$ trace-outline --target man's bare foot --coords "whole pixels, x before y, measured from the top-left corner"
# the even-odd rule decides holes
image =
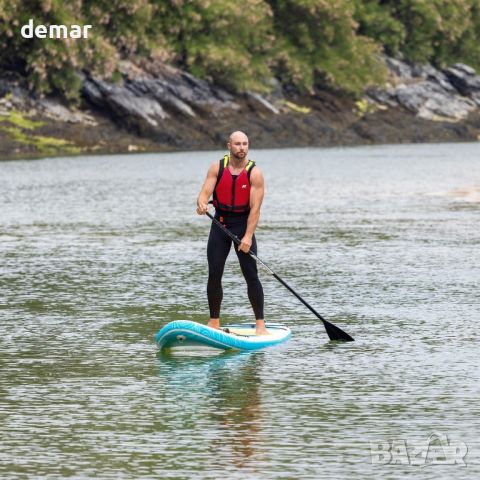
[[[257,328],[256,330],[256,334],[257,336],[262,335],[270,335],[270,333],[266,328],[260,329]]]
[[[266,329],[264,320],[257,320],[256,323],[256,335],[268,335],[271,333]]]
[[[219,329],[220,327],[220,320],[218,319],[210,319],[206,326],[208,326],[215,329]]]

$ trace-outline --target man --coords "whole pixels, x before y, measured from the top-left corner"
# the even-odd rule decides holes
[[[264,195],[264,177],[254,162],[248,159],[249,142],[246,134],[240,131],[235,131],[230,136],[227,144],[230,154],[211,165],[197,201],[197,213],[201,215],[207,213],[209,200],[213,193],[213,203],[216,210],[215,217],[241,240],[240,246],[234,246],[248,289],[248,296],[256,317],[256,335],[264,335],[269,333],[266,329],[264,319],[264,299],[263,288],[259,280],[256,262],[248,253],[251,249],[256,255],[257,247],[254,233],[260,216],[260,210]],[[212,223],[207,248],[209,272],[207,291],[210,313],[209,327],[220,329],[220,308],[223,296],[222,279],[225,263],[233,241],[216,225]]]

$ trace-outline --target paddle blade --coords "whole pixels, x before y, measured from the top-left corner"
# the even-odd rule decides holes
[[[337,341],[354,341],[354,338],[353,338],[347,333],[342,330],[338,327],[334,325],[323,319],[322,320],[323,322],[328,336],[329,336],[330,340]]]

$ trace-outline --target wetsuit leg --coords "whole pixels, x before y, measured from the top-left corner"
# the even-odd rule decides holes
[[[209,268],[209,272],[207,288],[207,294],[210,312],[210,318],[220,318],[220,309],[223,296],[222,279],[225,263],[231,247],[232,241],[218,226],[212,224],[207,246],[207,255]]]
[[[253,309],[256,319],[264,319],[264,294],[262,285],[258,277],[257,263],[249,254],[239,251],[235,244],[235,249],[243,275],[247,283],[248,296]],[[253,253],[257,254],[257,245],[255,235],[253,235],[251,249]],[[243,232],[239,230],[237,237],[242,238],[246,229],[246,224]]]

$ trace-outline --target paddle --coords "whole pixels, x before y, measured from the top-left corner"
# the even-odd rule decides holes
[[[354,341],[354,339],[348,334],[336,326],[326,320],[293,289],[259,258],[251,251],[248,251],[249,255],[257,261],[261,265],[275,278],[292,293],[313,313],[322,321],[330,340],[341,341]],[[231,232],[211,214],[207,210],[206,215],[233,240],[236,245],[240,245],[241,241],[236,235]]]

